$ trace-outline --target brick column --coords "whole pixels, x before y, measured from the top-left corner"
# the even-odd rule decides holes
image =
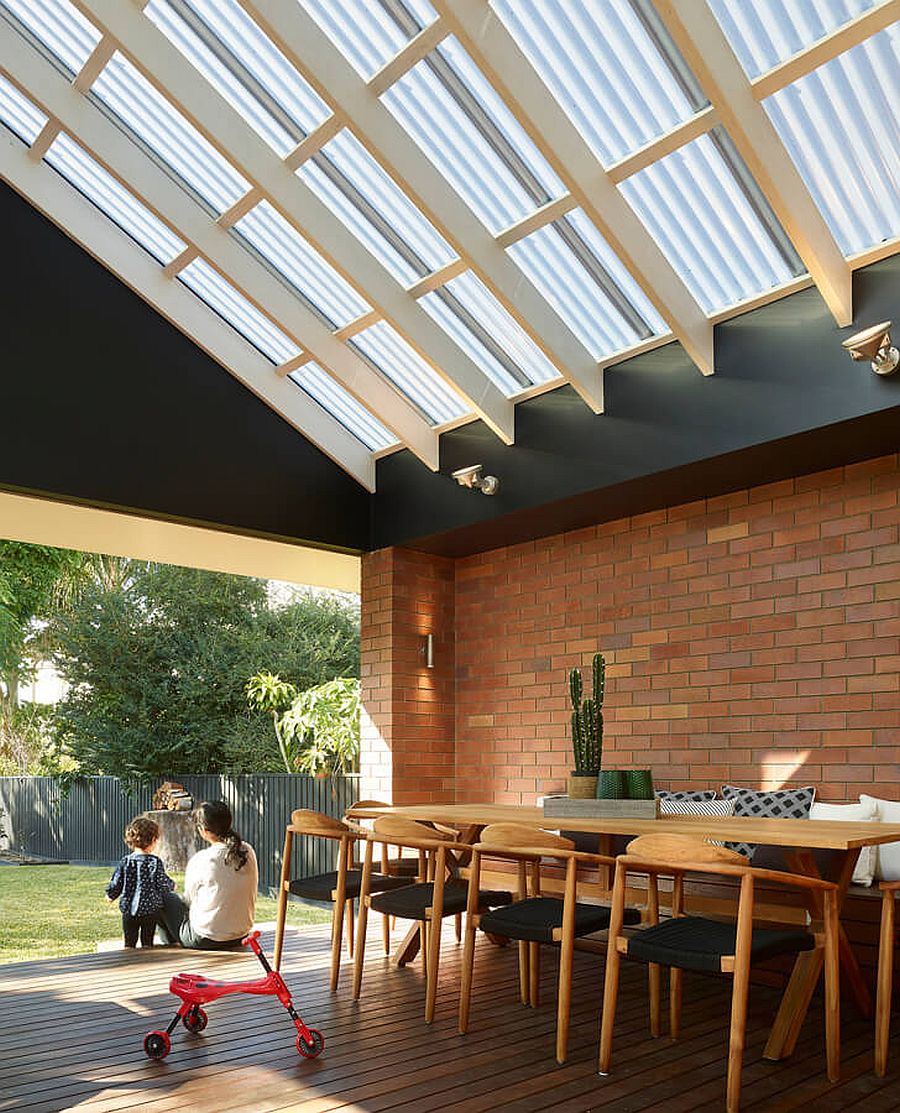
[[[365,555],[362,564],[361,611],[361,796],[401,803],[454,800],[455,796],[454,686],[454,561],[394,547]],[[427,668],[423,647],[426,634],[433,636],[433,668]]]

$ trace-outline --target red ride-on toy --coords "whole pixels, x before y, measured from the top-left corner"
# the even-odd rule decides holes
[[[181,998],[182,1003],[167,1029],[150,1032],[144,1039],[144,1050],[149,1059],[162,1060],[171,1050],[171,1035],[180,1020],[189,1033],[198,1034],[207,1027],[208,1015],[201,1006],[226,995],[240,993],[276,996],[288,1012],[297,1031],[296,1048],[303,1057],[312,1058],[318,1056],[324,1048],[324,1036],[317,1030],[308,1028],[293,1007],[291,995],[280,973],[273,970],[262,951],[258,941],[260,932],[253,931],[242,940],[242,944],[250,947],[261,963],[266,973],[264,978],[243,982],[227,982],[215,981],[198,974],[178,974],[171,979],[169,991]]]

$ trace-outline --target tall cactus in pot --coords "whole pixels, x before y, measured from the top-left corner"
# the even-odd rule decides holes
[[[596,775],[601,767],[603,734],[603,705],[605,689],[605,659],[601,653],[596,653],[592,662],[592,696],[582,700],[583,690],[581,670],[577,668],[571,670],[569,676],[570,696],[572,705],[571,726],[575,773],[582,775]]]

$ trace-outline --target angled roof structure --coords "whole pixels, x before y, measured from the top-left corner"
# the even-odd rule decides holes
[[[854,321],[854,272],[896,253],[900,244],[900,0],[525,0],[0,0],[0,170],[5,181],[370,493],[408,457],[427,473],[444,469],[448,439],[493,451],[518,442],[525,407],[539,397],[602,440],[615,416],[604,382],[611,368],[625,377],[646,353],[680,351],[712,398],[722,357],[718,329],[725,322],[810,287],[837,329]]]

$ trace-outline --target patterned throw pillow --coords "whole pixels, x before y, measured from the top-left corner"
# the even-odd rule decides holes
[[[681,790],[677,791],[663,790],[656,790],[655,794],[658,799],[663,800],[690,802],[710,801],[716,799],[716,794],[715,790]]]
[[[763,791],[725,784],[722,788],[723,799],[734,801],[734,816],[739,817],[808,819],[810,809],[815,797],[815,786],[810,786],[781,790]],[[744,843],[731,843],[727,846],[752,859],[756,849],[755,845]]]
[[[663,797],[660,801],[660,811],[662,815],[730,816],[734,815],[734,802],[730,800],[718,799],[686,800],[679,800]],[[726,845],[718,840],[709,840],[712,845],[721,846]]]

